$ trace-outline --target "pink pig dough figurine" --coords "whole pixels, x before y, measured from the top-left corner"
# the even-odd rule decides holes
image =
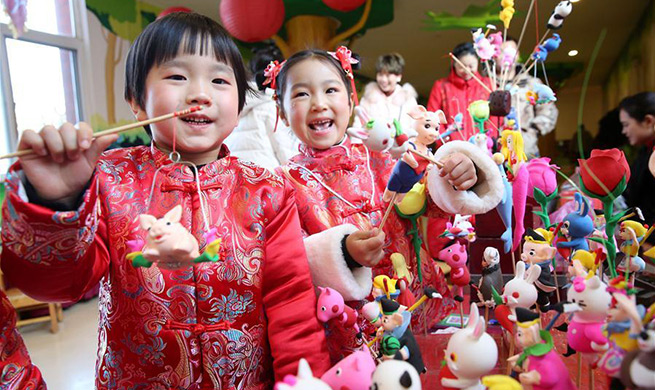
[[[519,379],[522,385],[531,387],[535,390],[575,390],[576,388],[570,377],[568,369],[553,346],[553,339],[549,332],[541,329],[539,315],[528,309],[518,307],[516,311],[516,322],[517,326],[516,339],[518,347],[524,349],[521,354],[510,357],[508,361],[520,372]]]
[[[438,259],[446,262],[451,267],[450,276],[450,280],[453,286],[452,291],[455,300],[462,302],[463,300],[463,287],[470,283],[470,274],[466,265],[468,257],[467,255],[466,246],[461,244],[458,240],[453,240],[451,244],[440,251],[438,255]]]
[[[199,244],[196,238],[180,223],[182,212],[182,205],[177,205],[172,209],[162,218],[158,219],[152,215],[144,214],[139,216],[140,224],[141,228],[147,231],[146,243],[142,251],[143,257],[149,261],[173,264],[181,264],[185,263],[192,264],[193,260],[199,256]]]
[[[318,287],[320,292],[317,302],[317,317],[320,321],[325,323],[335,318],[346,328],[353,327],[360,337],[360,329],[357,323],[358,315],[357,311],[345,304],[344,299],[339,292],[331,288]]]
[[[371,379],[376,367],[369,350],[365,346],[363,350],[354,352],[337,363],[324,374],[321,379],[333,389],[344,390],[344,389],[353,390],[368,390],[371,384]]]
[[[407,193],[411,190],[414,185],[422,179],[430,162],[407,151],[403,154],[401,159],[395,165],[388,183],[383,195],[383,200],[388,203],[396,194],[395,203],[399,204]],[[417,134],[414,143],[409,145],[417,151],[424,155],[432,157],[432,153],[427,146],[438,140],[440,124],[447,123],[445,115],[441,110],[434,112],[427,111],[425,107],[418,105],[407,114],[415,121],[413,127]]]

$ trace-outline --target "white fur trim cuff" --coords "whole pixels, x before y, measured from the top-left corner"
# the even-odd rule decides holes
[[[365,267],[349,269],[347,265],[342,251],[341,242],[344,236],[358,230],[354,225],[345,224],[336,226],[319,233],[307,237],[304,241],[312,278],[315,286],[330,287],[338,291],[346,301],[353,300],[363,300],[368,296],[372,288],[372,268]]]
[[[495,162],[484,152],[471,143],[460,141],[451,141],[440,147],[434,156],[437,160],[456,152],[462,153],[471,159],[476,167],[478,179],[477,184],[467,191],[458,191],[435,171],[428,175],[427,184],[430,195],[435,204],[444,211],[451,214],[459,214],[466,215],[483,214],[496,207],[501,200],[504,192],[503,182]]]

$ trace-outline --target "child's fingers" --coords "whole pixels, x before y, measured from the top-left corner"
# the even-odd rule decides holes
[[[55,127],[51,126],[45,126],[41,131],[41,136],[51,157],[55,162],[60,163],[64,162],[64,153],[65,151],[63,141],[60,133]]]
[[[68,159],[72,160],[76,160],[80,157],[80,152],[78,144],[78,136],[77,131],[74,126],[70,123],[66,123],[61,126],[59,131],[61,136],[65,152]]]
[[[90,147],[85,153],[87,159],[95,163],[101,154],[114,142],[118,139],[119,135],[117,134],[111,134],[94,139],[91,143]]]
[[[449,179],[454,181],[467,174],[469,170],[470,167],[466,164],[462,162],[460,162],[452,168],[448,175]]]
[[[90,125],[84,122],[80,122],[78,125],[78,140],[79,146],[83,151],[89,148],[93,139],[93,130]]]
[[[39,133],[29,129],[24,131],[23,132],[18,146],[18,150],[31,149],[39,156],[43,156],[47,155],[48,151],[46,147],[45,142]]]

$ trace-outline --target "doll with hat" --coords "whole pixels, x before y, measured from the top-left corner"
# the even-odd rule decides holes
[[[511,357],[507,360],[520,372],[519,380],[523,386],[531,386],[535,390],[576,390],[575,386],[569,375],[568,369],[554,348],[553,339],[549,332],[541,329],[541,323],[538,314],[528,309],[517,307],[516,312],[516,322],[517,326],[516,337],[516,344],[523,349],[522,353]]]
[[[528,229],[524,239],[524,243],[521,258],[528,265],[537,265],[542,269],[539,277],[534,284],[537,289],[538,295],[537,303],[542,311],[549,305],[551,296],[556,288],[552,274],[552,261],[556,254],[556,248],[552,246],[553,234],[552,232],[542,228],[534,229]]]
[[[422,358],[421,352],[409,326],[411,321],[411,312],[407,310],[401,312],[399,303],[383,297],[380,301],[381,307],[381,316],[380,327],[377,332],[382,335],[383,345],[393,345],[392,351],[383,351],[383,360],[393,359],[404,360],[411,364],[419,373],[423,373],[427,371]],[[389,337],[397,339],[399,343],[390,342],[394,340]]]

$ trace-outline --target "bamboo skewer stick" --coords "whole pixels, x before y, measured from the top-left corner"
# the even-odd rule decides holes
[[[463,68],[467,73],[468,74],[475,80],[486,90],[490,93],[493,91],[485,84],[473,73],[456,57],[451,53],[449,53],[449,56]]]
[[[533,60],[532,52],[529,58],[524,66],[524,68],[519,74],[515,76],[514,82],[512,83],[512,87],[517,83],[519,79],[522,75],[527,73],[538,61],[534,59]],[[539,46],[544,42],[551,30],[547,29],[541,39],[537,44],[535,48]],[[529,68],[528,64],[530,64]]]
[[[394,193],[391,199],[380,224],[378,227],[381,231],[386,222],[392,210],[395,203],[395,199],[396,199],[398,193]]]
[[[188,109],[174,112],[157,117],[129,124],[108,129],[97,132],[93,134],[93,139],[98,138],[103,136],[115,134],[154,123],[173,118],[186,116],[194,112],[202,110],[204,106],[195,106]],[[18,151],[0,156],[0,160],[9,158],[26,156],[27,155],[36,154],[32,149],[23,149]]]

